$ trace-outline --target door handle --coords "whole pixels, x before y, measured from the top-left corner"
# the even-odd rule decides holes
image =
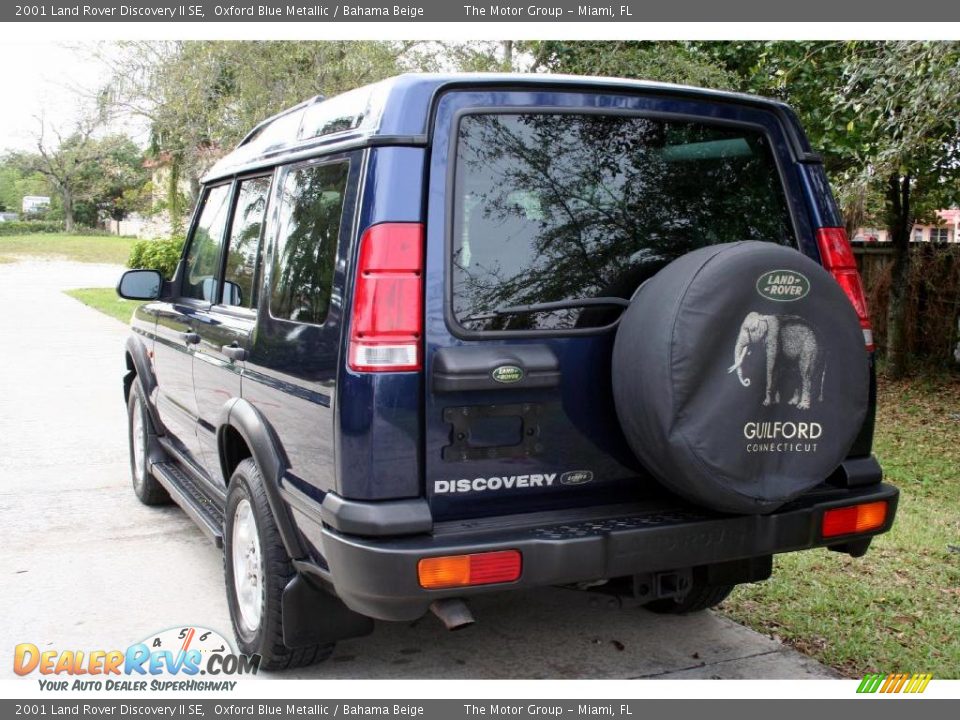
[[[482,391],[543,388],[559,387],[561,377],[559,359],[548,345],[531,344],[511,346],[454,346],[441,348],[435,354],[432,377],[434,392],[458,392],[478,390]]]
[[[238,342],[234,342],[229,345],[224,345],[221,347],[221,351],[224,356],[234,361],[243,361],[247,358],[247,353],[245,349],[239,346]]]
[[[199,343],[201,338],[199,334],[191,331],[188,331],[180,334],[181,339],[188,345],[194,345]]]

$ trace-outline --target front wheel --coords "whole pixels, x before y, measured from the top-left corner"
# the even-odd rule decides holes
[[[248,458],[240,463],[231,478],[225,507],[224,556],[226,588],[233,627],[241,653],[261,655],[261,669],[274,670],[304,666],[325,660],[333,651],[334,643],[312,645],[291,649],[283,643],[282,593],[296,573],[281,540],[267,500],[263,479],[254,461]]]
[[[131,473],[133,489],[139,500],[148,506],[169,504],[170,497],[166,490],[150,472],[149,453],[149,436],[152,430],[152,426],[141,389],[138,382],[134,381],[129,393],[128,402],[128,427]]]

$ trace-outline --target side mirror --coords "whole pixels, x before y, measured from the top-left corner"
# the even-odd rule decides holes
[[[126,271],[121,277],[116,289],[118,295],[123,298],[134,300],[154,300],[160,297],[163,280],[161,273],[155,270],[138,269]]]
[[[223,305],[240,306],[243,302],[243,295],[242,288],[236,283],[229,281],[224,281],[224,288]]]

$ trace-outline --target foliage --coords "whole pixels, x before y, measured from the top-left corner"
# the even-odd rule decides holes
[[[815,146],[822,152],[843,206],[847,228],[863,223],[883,224],[890,232],[894,250],[886,318],[886,358],[892,375],[901,376],[907,371],[908,343],[907,311],[910,268],[909,240],[913,223],[933,219],[935,210],[960,203],[960,122],[956,110],[956,98],[960,93],[960,42],[868,42],[828,42],[704,43],[698,47],[730,68],[738,68],[743,90],[776,94],[796,107]]]
[[[129,323],[134,309],[143,303],[120,298],[114,288],[81,288],[63,291],[65,294],[92,308],[97,310],[123,323]]]
[[[114,219],[122,219],[130,209],[123,204],[124,193],[140,186],[147,180],[139,149],[130,139],[122,135],[97,136],[105,120],[103,113],[81,119],[68,134],[62,134],[58,128],[49,127],[42,119],[36,144],[37,152],[20,154],[14,159],[22,173],[42,175],[59,198],[63,211],[65,231],[72,232],[76,223],[96,225],[100,212],[106,212]]]
[[[898,382],[882,382],[879,388],[877,434],[874,448],[883,465],[886,478],[902,490],[898,516],[891,532],[877,538],[867,556],[858,560],[824,550],[778,555],[773,577],[766,582],[739,587],[720,609],[743,624],[775,636],[854,678],[869,672],[921,669],[937,677],[956,678],[960,662],[960,566],[957,562],[960,497],[955,491],[956,469],[960,464],[960,376],[945,375]]]
[[[96,209],[98,213],[117,221],[123,220],[128,214],[143,210],[149,206],[150,197],[149,172],[144,168],[142,153],[137,145],[127,137],[115,135],[97,141],[100,151],[100,158],[95,171],[91,173],[84,195]]]
[[[129,255],[134,239],[106,234],[84,235],[57,233],[8,236],[0,236],[0,254],[7,256],[64,260],[77,262],[106,263],[122,265]]]
[[[17,154],[9,154],[0,161],[0,211],[22,213],[22,201],[24,196],[32,195],[39,196],[51,196],[51,190],[45,178],[39,173],[24,171]]]
[[[256,124],[284,109],[318,94],[330,96],[395,74],[402,69],[399,57],[409,45],[374,41],[274,42],[215,41],[185,42],[125,42],[107,59],[111,78],[100,99],[104,106],[143,117],[151,124],[151,153],[156,159],[173,167],[170,192],[177,190],[180,176],[191,186],[190,204],[196,201],[200,176],[221,156],[238,143]],[[171,224],[176,227],[182,208],[175,194],[170,201]]]
[[[130,250],[130,254],[126,265],[131,268],[141,268],[159,270],[167,280],[172,278],[181,256],[184,242],[184,238],[168,238],[170,239],[140,240],[134,243]]]
[[[0,236],[24,235],[42,233],[59,233],[63,232],[63,224],[55,221],[49,221],[29,220],[27,221],[16,221],[0,222]]]
[[[733,89],[740,83],[736,72],[724,68],[709,56],[687,43],[676,42],[626,41],[538,41],[525,44],[525,48],[534,55],[533,69],[584,75],[596,75],[642,79],[724,89]]]

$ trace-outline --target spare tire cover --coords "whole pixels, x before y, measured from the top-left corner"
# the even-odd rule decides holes
[[[732,513],[766,513],[826,479],[845,457],[864,422],[868,406],[869,362],[859,321],[848,298],[830,274],[798,251],[771,243],[752,241],[705,247],[673,261],[642,286],[622,316],[614,345],[612,376],[617,413],[629,445],[648,470],[669,489],[701,505]]]

